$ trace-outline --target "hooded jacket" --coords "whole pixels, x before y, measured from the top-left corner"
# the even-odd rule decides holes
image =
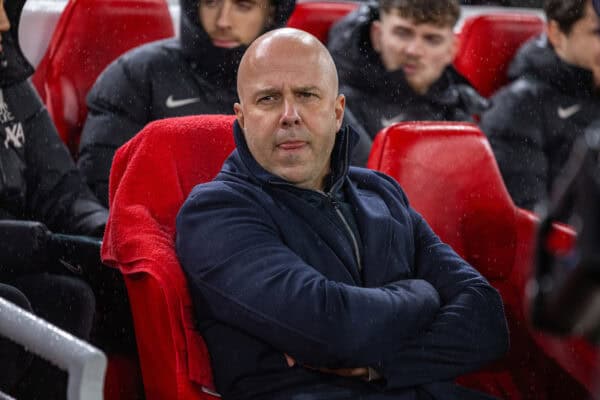
[[[36,220],[45,224],[53,231],[58,232],[101,236],[107,217],[107,210],[100,205],[85,184],[68,151],[61,141],[51,120],[37,93],[27,79],[34,70],[22,53],[18,39],[19,21],[25,0],[12,0],[4,3],[11,25],[10,31],[2,34],[2,53],[0,57],[0,219]]]
[[[454,385],[449,381],[503,354],[507,348],[507,330],[500,297],[484,278],[438,238],[408,203],[405,195],[393,179],[377,172],[349,166],[352,131],[346,127],[337,134],[327,186],[324,192],[298,188],[262,168],[253,158],[236,121],[233,132],[237,146],[214,181],[196,186],[178,214],[176,247],[179,259],[187,276],[199,328],[209,348],[216,387],[225,399],[432,399],[459,399],[480,398],[472,392]],[[319,373],[301,365],[333,368],[371,366],[385,378],[371,383]],[[289,368],[284,353],[294,358],[298,364]]]
[[[181,0],[181,13],[179,37],[150,43],[129,51],[110,64],[98,78],[87,97],[88,115],[81,136],[78,165],[92,190],[104,205],[108,205],[108,181],[112,159],[117,148],[131,138],[150,121],[171,117],[199,114],[232,114],[233,104],[237,101],[236,84],[237,69],[246,46],[229,49],[214,47],[209,36],[200,24],[198,16],[198,0]],[[265,30],[284,26],[295,5],[295,0],[274,0],[276,4],[274,23]]]
[[[337,66],[340,79],[340,91],[347,97],[347,106],[369,134],[373,137],[383,128],[397,122],[412,120],[431,120],[472,121],[472,116],[480,113],[488,107],[488,101],[479,95],[466,79],[450,66],[445,69],[442,75],[430,88],[426,94],[420,95],[411,88],[406,80],[402,70],[387,71],[381,61],[379,54],[374,50],[370,40],[370,29],[372,22],[379,18],[378,6],[374,4],[365,4],[338,22],[331,30],[329,36],[328,47]]]
[[[514,81],[494,95],[491,108],[482,115],[480,126],[489,139],[508,190],[516,204],[527,209],[533,209],[536,203],[547,198],[554,182],[567,160],[574,142],[591,122],[598,117],[600,109],[600,95],[594,87],[593,72],[568,64],[559,58],[544,35],[529,41],[519,50],[509,69],[509,75]]]

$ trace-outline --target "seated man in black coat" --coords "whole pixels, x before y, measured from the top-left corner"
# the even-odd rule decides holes
[[[95,312],[95,296],[91,289],[83,280],[69,276],[48,273],[42,241],[36,242],[35,237],[14,235],[6,227],[7,221],[39,221],[55,232],[101,237],[107,217],[107,210],[101,206],[85,184],[68,151],[61,141],[38,95],[27,79],[34,70],[22,54],[18,40],[19,21],[25,0],[0,0],[0,218],[2,226],[0,235],[0,295],[82,339],[89,339]],[[0,339],[0,390],[15,390],[16,398],[37,399],[64,399],[66,394],[66,374],[36,357],[24,378],[28,357],[22,349],[5,339]]]
[[[479,95],[466,79],[451,66],[457,49],[457,42],[453,29],[460,15],[460,7],[457,0],[380,0],[378,6],[374,4],[364,5],[337,23],[330,32],[328,46],[337,65],[340,78],[340,90],[346,97],[349,108],[368,133],[373,137],[383,128],[394,123],[411,120],[434,120],[471,121],[473,116],[482,112],[487,106],[487,101]]]
[[[236,101],[235,76],[240,59],[248,45],[259,35],[268,30],[285,25],[294,8],[295,0],[181,0],[180,32],[177,37],[145,44],[129,51],[110,64],[97,79],[87,98],[88,114],[81,136],[78,165],[92,191],[104,205],[108,207],[108,181],[114,152],[148,123],[155,120],[170,117],[201,114],[231,114],[231,104]]]
[[[195,187],[177,216],[177,253],[188,279],[199,327],[210,351],[216,387],[225,399],[479,399],[486,396],[452,384],[458,375],[475,370],[506,352],[509,340],[500,295],[483,277],[437,237],[420,215],[411,208],[405,195],[394,179],[374,171],[349,166],[349,155],[358,138],[350,126],[341,129],[346,98],[339,93],[336,68],[327,50],[313,35],[294,29],[279,29],[263,35],[251,45],[241,61],[238,76],[239,103],[234,104],[237,120],[233,127],[236,147],[215,180]]]
[[[511,84],[497,92],[492,99],[493,106],[481,116],[481,128],[488,137],[493,149],[508,190],[516,204],[531,210],[541,201],[546,200],[556,179],[563,169],[576,139],[582,135],[586,127],[600,115],[600,17],[594,11],[591,0],[545,0],[545,10],[547,21],[546,34],[527,42],[518,52],[509,69],[509,73],[514,80]]]

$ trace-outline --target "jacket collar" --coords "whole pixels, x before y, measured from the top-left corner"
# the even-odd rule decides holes
[[[575,97],[591,97],[595,93],[593,73],[589,70],[569,64],[564,61],[558,56],[544,34],[524,44],[509,67],[509,76],[513,79],[523,76],[530,77],[554,87],[559,91]]]
[[[228,172],[234,172],[236,169],[261,186],[275,185],[297,187],[282,178],[271,173],[266,170],[258,163],[250,152],[243,131],[236,120],[233,126],[233,132],[236,145],[236,149],[229,160],[224,164],[223,171]],[[342,185],[345,178],[348,174],[350,162],[349,161],[353,147],[358,143],[359,138],[357,133],[348,125],[337,132],[336,139],[331,157],[331,173],[327,178],[326,187],[326,191],[331,192],[337,191]],[[235,165],[230,165],[231,161]]]
[[[24,55],[20,47],[18,35],[20,19],[24,5],[25,0],[11,0],[3,2],[11,25],[10,31],[2,35],[2,44],[3,50],[0,54],[0,87],[7,87],[25,80],[33,74],[33,68]]]

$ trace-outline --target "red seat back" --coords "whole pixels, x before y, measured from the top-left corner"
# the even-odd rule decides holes
[[[508,13],[499,13],[474,16],[466,19],[461,31],[459,50],[453,65],[466,77],[482,95],[488,97],[507,82],[507,71],[509,63],[520,46],[528,39],[542,32],[545,24],[540,17],[530,14]]]
[[[287,26],[303,30],[312,34],[324,43],[327,42],[329,30],[334,23],[356,9],[359,4],[355,2],[331,1],[310,1],[296,4],[295,10],[288,21]]]
[[[82,127],[87,114],[86,95],[100,73],[110,62],[129,49],[147,42],[169,37],[174,35],[173,26],[166,0],[70,0],[61,15],[47,49],[33,77],[33,82],[45,103],[63,141],[67,144],[72,154],[76,155]]]
[[[108,264],[119,268],[124,275],[132,310],[144,385],[147,399],[190,399],[213,398],[205,392],[213,389],[212,377],[206,345],[195,327],[192,305],[185,277],[177,259],[174,245],[176,214],[194,185],[211,180],[219,171],[224,160],[234,147],[232,131],[233,116],[217,116],[206,115],[159,120],[150,124],[117,151],[112,165],[109,190],[110,212],[103,243],[102,258]]]
[[[367,167],[381,171],[393,177],[401,184],[414,208],[423,215],[436,233],[477,269],[499,290],[504,302],[511,335],[511,350],[506,358],[474,378],[466,378],[466,383],[505,398],[578,398],[585,395],[584,385],[591,391],[593,386],[589,374],[589,363],[578,366],[573,355],[578,347],[570,343],[549,345],[543,335],[533,332],[529,325],[525,307],[526,286],[530,275],[537,219],[534,215],[518,208],[514,205],[505,187],[489,143],[479,129],[474,124],[451,122],[408,122],[391,126],[381,131],[375,139]],[[573,240],[574,231],[561,226],[555,226],[556,234],[562,236],[561,242]],[[587,354],[579,354],[579,359],[590,360]]]

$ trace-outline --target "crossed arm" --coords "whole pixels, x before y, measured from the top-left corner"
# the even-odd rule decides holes
[[[374,367],[383,373],[390,387],[410,385],[404,368],[414,368],[407,373],[416,380],[437,363],[456,357],[449,367],[429,376],[432,382],[455,372],[460,363],[467,371],[491,356],[489,347],[494,347],[496,343],[478,346],[462,339],[471,334],[487,334],[478,326],[488,321],[480,315],[494,308],[493,320],[502,312],[499,297],[480,275],[465,263],[445,245],[413,215],[423,248],[418,249],[418,274],[415,278],[390,283],[378,288],[363,288],[329,280],[299,257],[283,244],[267,212],[259,204],[253,204],[223,184],[217,197],[205,192],[187,202],[178,217],[177,251],[192,288],[192,296],[200,295],[203,302],[213,309],[212,315],[215,319],[262,339],[301,364],[322,368]],[[202,251],[198,251],[198,244],[202,244]],[[421,346],[432,346],[424,351]],[[490,296],[498,301],[488,301]]]

